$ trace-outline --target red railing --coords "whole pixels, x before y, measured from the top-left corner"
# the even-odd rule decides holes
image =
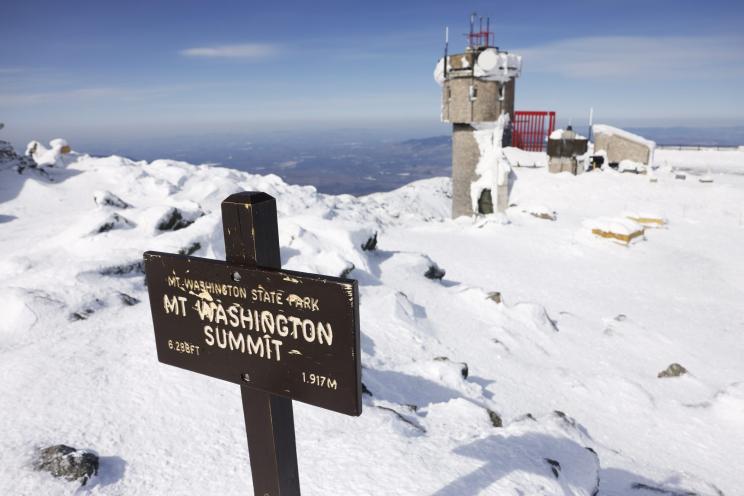
[[[512,129],[512,146],[528,151],[545,151],[548,137],[555,128],[555,121],[556,115],[554,111],[515,111]]]

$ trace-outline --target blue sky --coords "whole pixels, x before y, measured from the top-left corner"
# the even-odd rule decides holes
[[[11,0],[4,3],[0,20],[0,121],[6,122],[6,136],[140,135],[201,130],[392,126],[420,130],[419,134],[439,131],[439,89],[432,78],[433,67],[442,50],[444,25],[450,25],[452,50],[462,50],[469,12],[490,15],[498,46],[524,55],[524,71],[517,83],[517,109],[556,110],[563,120],[585,121],[592,106],[599,121],[625,125],[744,125],[744,2],[646,0],[617,2],[600,0],[572,2],[416,1],[333,2],[105,1],[36,2]]]

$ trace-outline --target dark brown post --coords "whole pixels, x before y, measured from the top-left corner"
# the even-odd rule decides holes
[[[242,398],[255,496],[299,496],[300,492],[294,429],[292,400],[241,386]],[[264,268],[280,268],[281,264],[275,199],[266,193],[258,192],[245,192],[232,195],[222,202],[222,212],[225,243],[226,260],[231,263]],[[244,377],[243,381],[250,382],[250,377]]]

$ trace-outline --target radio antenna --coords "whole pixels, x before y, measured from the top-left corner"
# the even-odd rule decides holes
[[[445,26],[445,36],[444,57],[443,61],[444,67],[444,75],[445,79],[447,77],[448,57],[448,26]]]
[[[470,19],[470,29],[468,41],[468,45],[472,47],[473,41],[474,43],[473,36],[474,22],[476,14],[477,13],[472,13]]]

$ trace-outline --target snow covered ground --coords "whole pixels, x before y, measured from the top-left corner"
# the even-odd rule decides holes
[[[739,149],[720,150],[710,149],[704,149],[697,151],[680,150],[657,148],[655,152],[654,159],[656,165],[663,166],[667,165],[695,173],[704,173],[709,170],[712,172],[726,172],[734,174],[744,174],[744,162],[741,160],[744,155],[744,148],[740,147]]]
[[[73,154],[61,157],[66,167],[47,168],[48,178],[33,170],[0,172],[0,494],[214,495],[251,494],[251,480],[238,387],[158,363],[140,262],[143,250],[183,251],[210,258],[224,258],[219,204],[228,194],[243,190],[262,190],[277,198],[283,267],[337,275],[353,266],[350,276],[360,280],[363,378],[367,390],[362,417],[352,419],[295,402],[299,465],[303,495],[592,495],[738,495],[744,485],[744,258],[744,176],[713,171],[714,183],[675,180],[671,166],[704,162],[690,151],[667,156],[653,183],[647,176],[606,172],[550,175],[544,168],[519,168],[507,216],[451,220],[448,178],[419,181],[392,192],[360,197],[319,195],[313,188],[287,185],[278,178],[165,160],[148,163]],[[35,448],[61,443],[95,451],[102,457],[99,475],[82,488],[30,468]],[[627,246],[594,236],[582,224],[588,219],[621,216],[626,211],[657,215],[669,221],[664,228],[646,230],[645,239]],[[676,361],[689,371],[681,377],[657,378],[657,374]],[[423,275],[434,262],[447,272],[441,281]],[[378,250],[362,252],[360,245],[377,231]],[[538,217],[554,211],[555,221]],[[744,167],[744,151],[735,160]]]

